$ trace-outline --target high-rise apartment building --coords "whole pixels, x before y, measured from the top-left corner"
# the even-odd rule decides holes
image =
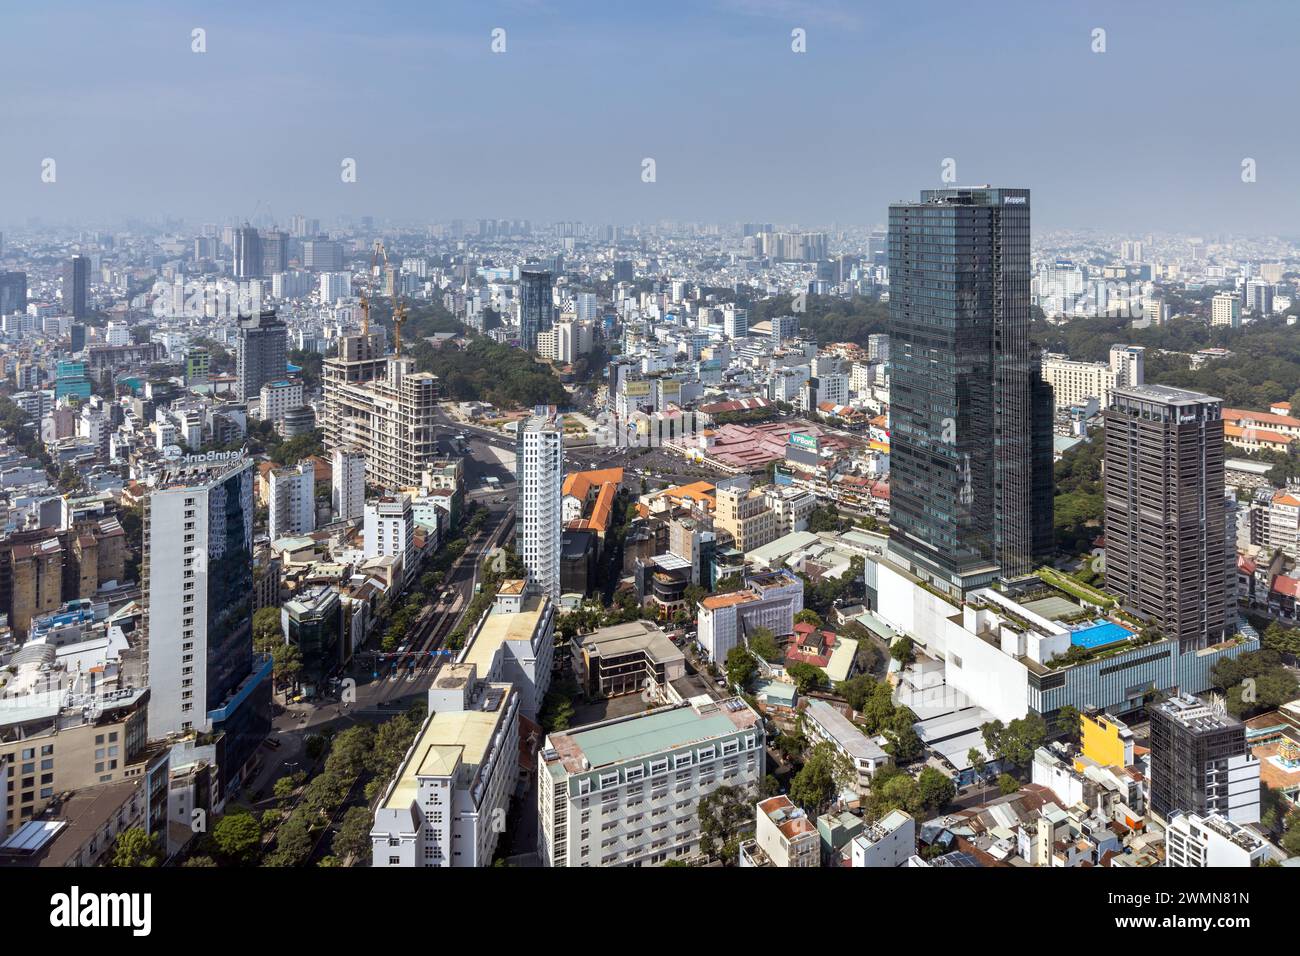
[[[286,232],[275,230],[269,230],[259,233],[260,245],[262,260],[260,275],[267,277],[286,271],[288,267],[288,259],[289,237]]]
[[[366,558],[383,557],[396,557],[401,559],[404,578],[413,574],[415,566],[415,525],[411,498],[406,493],[381,497],[365,504],[363,516],[363,545]]]
[[[269,475],[268,510],[268,533],[272,541],[282,537],[304,535],[315,530],[315,469],[311,461],[302,461],[297,466],[272,469]]]
[[[263,385],[284,379],[287,372],[287,327],[277,316],[275,309],[261,311],[258,315],[239,318],[236,346],[236,396],[239,401],[249,401],[259,396]]]
[[[1198,651],[1223,639],[1227,625],[1225,567],[1228,560],[1224,500],[1224,434],[1220,400],[1200,393],[1156,385],[1115,388],[1105,416],[1104,482],[1106,586],[1128,610],[1158,627],[1167,638],[1178,641],[1180,652]]]
[[[215,458],[192,456],[163,473],[145,500],[143,531],[143,668],[150,691],[147,726],[153,739],[188,733],[211,735],[218,740],[219,778],[224,797],[270,729],[271,660],[254,655],[252,632],[253,602],[253,463],[237,454]]]
[[[26,312],[27,306],[27,277],[25,272],[17,271],[0,272],[0,316]]]
[[[1260,764],[1246,743],[1245,724],[1191,696],[1180,693],[1150,707],[1150,809],[1161,821],[1171,821],[1178,812],[1203,816],[1218,814],[1234,824],[1258,823],[1260,816]]]
[[[1235,328],[1239,328],[1241,324],[1241,299],[1230,291],[1214,295],[1211,305],[1211,326],[1221,326]]]
[[[320,272],[337,272],[343,270],[344,256],[342,244],[334,240],[316,239],[309,239],[303,242],[303,266],[307,269]]]
[[[363,454],[336,447],[332,454],[331,493],[331,505],[336,519],[346,521],[362,517],[365,503],[365,477],[366,461]]]
[[[520,425],[516,450],[516,476],[518,492],[516,522],[517,550],[528,573],[529,584],[558,604],[561,592],[560,583],[562,523],[562,488],[564,467],[563,420],[553,406],[538,406],[531,417]]]
[[[554,324],[553,277],[549,271],[524,267],[520,272],[519,304],[520,314],[520,333],[521,347],[527,351],[536,351],[539,332],[549,331]]]
[[[319,277],[319,296],[322,305],[331,305],[341,299],[350,297],[352,293],[351,282],[351,273],[330,271],[332,272],[322,272]]]
[[[232,239],[233,271],[236,279],[260,278],[263,274],[263,258],[260,235],[257,229],[247,224],[232,231]]]
[[[915,574],[955,592],[1028,574],[1052,547],[1052,390],[1041,378],[1038,354],[1029,339],[1030,315],[1029,190],[985,188],[923,190],[920,201],[896,203],[890,206],[891,549]]]
[[[795,337],[798,333],[799,324],[797,316],[791,315],[775,316],[771,319],[771,340],[774,347],[779,345],[787,340]]]
[[[64,311],[79,321],[87,317],[87,290],[89,261],[86,257],[78,255],[69,259],[64,266],[62,291]]]

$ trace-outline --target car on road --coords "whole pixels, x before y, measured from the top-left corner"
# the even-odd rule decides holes
[[[271,749],[277,749],[283,744],[277,737],[268,737],[263,740],[263,745]]]

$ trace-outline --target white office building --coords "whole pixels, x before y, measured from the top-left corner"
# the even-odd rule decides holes
[[[531,417],[520,425],[516,449],[516,475],[518,491],[516,523],[517,548],[528,574],[529,584],[558,604],[560,596],[560,569],[562,522],[562,488],[564,468],[563,419],[552,406],[538,406]]]
[[[493,606],[478,622],[457,659],[456,664],[472,664],[485,680],[511,683],[519,693],[521,714],[535,723],[551,680],[555,649],[555,607],[548,597],[525,595],[525,581],[504,581]]]
[[[1097,399],[1100,408],[1108,407],[1112,390],[1117,387],[1144,385],[1144,348],[1140,346],[1116,345],[1111,348],[1109,363],[1075,361],[1062,354],[1048,353],[1042,363],[1042,378],[1052,386],[1054,403],[1057,408],[1068,408],[1084,404],[1090,399]]]
[[[365,503],[365,473],[366,463],[364,455],[344,449],[335,449],[332,454],[331,495],[331,504],[334,515],[339,520],[352,520],[363,516]]]
[[[1166,866],[1194,868],[1205,867],[1247,867],[1256,866],[1278,855],[1276,851],[1256,833],[1217,814],[1205,817],[1195,814],[1178,814],[1170,822],[1165,834]]]
[[[393,556],[401,558],[404,576],[410,576],[414,567],[414,541],[415,525],[410,497],[405,494],[396,494],[365,502],[363,518],[363,545],[366,558]]]
[[[319,275],[320,298],[322,305],[332,305],[342,299],[351,297],[351,274],[347,272],[324,272]]]
[[[753,575],[745,579],[745,586],[736,591],[710,595],[700,602],[697,614],[698,640],[710,660],[722,664],[731,650],[756,628],[766,628],[779,637],[793,633],[794,615],[803,609],[803,581],[790,571],[782,569]]]
[[[146,499],[144,511],[142,589],[145,676],[150,690],[147,725],[152,739],[185,732],[208,733],[239,709],[248,685],[261,677],[252,654],[251,622],[253,507],[252,462],[238,455],[216,457],[191,456],[161,475]],[[269,678],[270,659],[263,670]]]
[[[546,736],[540,756],[538,779],[539,855],[544,866],[596,867],[657,865],[698,852],[700,834],[698,815],[699,800],[720,787],[756,788],[765,775],[764,734],[761,717],[739,697],[718,701],[703,697]]]
[[[434,867],[473,867],[490,865],[506,820],[509,800],[518,782],[519,728],[519,696],[510,684],[480,680],[473,665],[453,665],[442,669],[428,695],[429,714],[377,810],[371,832],[372,866],[393,868]]]
[[[259,397],[259,418],[279,424],[287,412],[303,407],[304,399],[302,383],[297,381],[281,380],[262,385]]]
[[[916,820],[903,810],[894,810],[878,821],[870,825],[853,839],[850,846],[850,857],[853,868],[873,867],[878,868],[892,868],[904,866],[916,850]]]
[[[315,496],[314,465],[309,461],[302,461],[297,466],[275,469],[269,473],[268,510],[268,532],[271,539],[308,534],[315,530]]]

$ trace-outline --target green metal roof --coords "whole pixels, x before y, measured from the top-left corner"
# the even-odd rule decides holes
[[[740,730],[729,717],[722,713],[700,716],[690,707],[681,707],[579,732],[571,735],[589,761],[593,769],[673,749],[693,742],[735,734]]]

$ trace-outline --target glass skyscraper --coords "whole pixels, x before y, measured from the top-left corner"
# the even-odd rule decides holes
[[[1038,351],[1030,342],[1030,191],[982,187],[923,190],[919,202],[891,204],[889,230],[891,401],[891,551],[921,577],[947,590],[961,591],[1028,574],[1052,547],[1052,404],[1050,387],[1042,380]]]
[[[520,345],[527,351],[536,351],[538,333],[550,330],[554,326],[553,283],[550,271],[534,269],[520,269]]]

